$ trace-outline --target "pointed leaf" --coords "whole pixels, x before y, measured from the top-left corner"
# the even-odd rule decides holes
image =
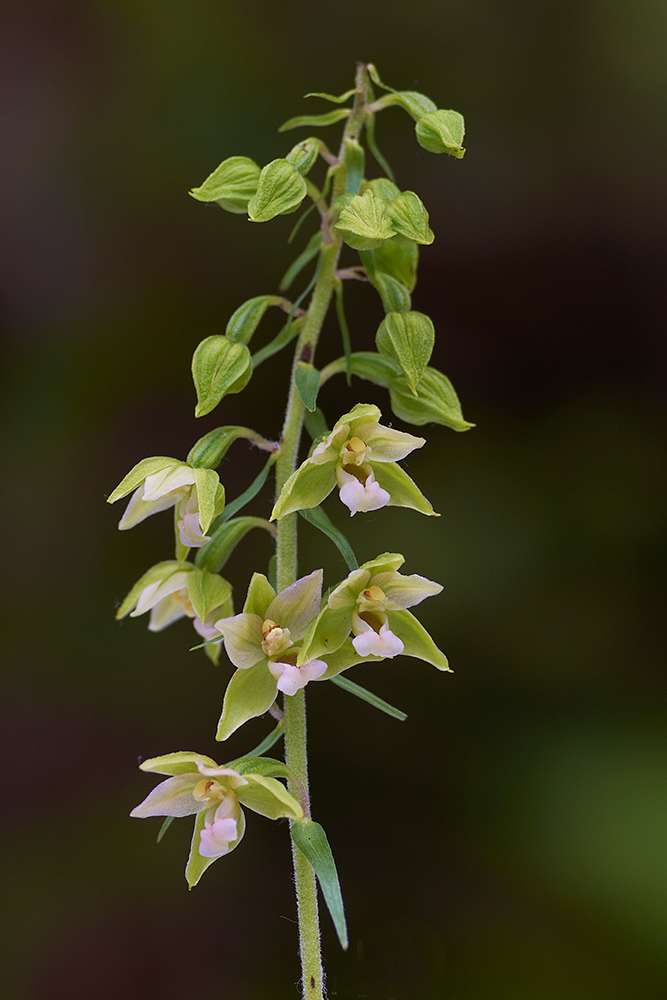
[[[459,401],[455,391],[449,380],[440,371],[427,366],[419,382],[415,397],[406,378],[401,376],[392,380],[389,385],[391,404],[394,413],[402,420],[417,425],[423,425],[431,422],[447,426],[457,431],[465,431],[474,426],[463,418]]]
[[[317,397],[320,385],[320,373],[312,364],[303,362],[298,362],[295,368],[294,376],[297,390],[302,401],[307,410],[313,413],[317,406]]]
[[[256,190],[260,174],[260,167],[250,158],[239,156],[234,156],[223,161],[201,186],[190,191],[190,195],[197,200],[209,203],[214,202],[224,209],[235,214],[245,213],[248,202]]]
[[[414,482],[401,467],[394,463],[378,463],[372,465],[376,480],[382,488],[388,491],[391,497],[389,501],[389,506],[409,507],[427,515],[439,516],[434,510],[431,504],[418,488]]]
[[[248,203],[248,216],[252,222],[266,222],[279,215],[292,213],[301,203],[307,192],[306,182],[297,169],[284,159],[276,159],[262,169],[257,190]]]
[[[309,819],[292,823],[290,831],[293,842],[310,863],[317,877],[328,909],[335,927],[341,947],[346,950],[348,946],[348,936],[342,896],[335,862],[324,829],[318,824]]]
[[[282,124],[278,130],[280,133],[296,127],[307,126],[321,127],[330,125],[349,117],[351,112],[350,109],[338,109],[319,115],[304,115],[291,118]]]
[[[403,371],[414,394],[427,367],[434,347],[435,335],[433,324],[429,317],[419,312],[411,311],[406,313],[398,312],[389,313],[381,323],[376,335],[376,346],[381,354],[398,363]]]
[[[332,682],[343,689],[388,715],[400,721],[405,721],[407,718],[407,714],[393,706],[365,688],[346,678],[339,676],[331,677]]]
[[[420,145],[429,151],[436,153],[447,153],[457,158],[462,158],[465,152],[462,145],[464,134],[464,119],[458,112],[450,110],[436,110],[419,118],[415,127],[416,136]]]
[[[249,350],[244,344],[230,342],[225,336],[215,335],[204,339],[196,349],[192,361],[192,373],[198,400],[194,415],[200,417],[212,411],[226,394],[240,392],[248,382],[252,374],[252,362]]]
[[[299,333],[302,323],[302,318],[295,321],[287,321],[279,333],[266,345],[253,354],[252,359],[253,366],[256,367],[270,357],[277,353],[290,343]]]
[[[429,226],[429,217],[425,207],[415,192],[407,191],[401,193],[387,208],[395,230],[400,235],[419,244],[426,245],[431,244],[434,240],[434,235]]]
[[[347,564],[348,568],[352,570],[358,568],[358,563],[351,546],[344,534],[334,525],[320,506],[299,511],[300,516],[327,536],[336,546]]]
[[[246,669],[238,669],[233,675],[229,683],[225,694],[222,713],[219,721],[216,740],[224,741],[249,719],[263,715],[275,701],[277,690],[276,680],[269,672],[265,657],[255,665]]]

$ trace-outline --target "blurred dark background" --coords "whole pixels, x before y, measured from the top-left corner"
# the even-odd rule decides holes
[[[395,509],[349,521],[334,500],[326,507],[364,560],[396,546],[407,554],[407,567],[445,584],[420,614],[452,661],[453,676],[412,660],[362,666],[352,675],[410,713],[398,724],[330,685],[309,686],[313,800],[337,855],[353,944],[343,956],[323,918],[331,997],[409,1000],[658,1000],[667,990],[667,761],[662,642],[665,190],[664,162],[667,7],[661,2],[443,0],[370,6],[260,0],[26,0],[5,13],[0,59],[3,153],[0,194],[1,290],[6,335],[3,420],[5,495],[2,739],[6,746],[2,830],[5,995],[20,1000],[111,998],[289,1000],[298,974],[287,830],[252,815],[243,845],[188,894],[183,876],[191,823],[179,821],[156,848],[158,821],[130,822],[127,813],[152,787],[136,760],[186,747],[226,760],[249,749],[269,730],[266,720],[255,721],[221,748],[212,738],[229,669],[188,650],[193,633],[183,621],[155,637],[141,620],[113,621],[114,606],[144,569],[171,553],[167,514],[120,536],[105,497],[137,459],[156,453],[184,457],[197,436],[221,423],[249,423],[271,437],[279,431],[286,366],[282,359],[263,365],[246,391],[196,423],[188,362],[199,339],[219,331],[244,298],[273,291],[295,251],[285,243],[296,215],[261,227],[190,200],[186,193],[229,155],[246,154],[265,164],[309,132],[275,133],[286,117],[329,107],[301,96],[312,89],[339,93],[352,85],[355,59],[372,60],[393,87],[419,90],[466,115],[468,153],[461,162],[420,149],[407,114],[391,108],[378,119],[378,141],[403,188],[418,191],[429,209],[437,242],[424,250],[413,306],[433,316],[439,338],[436,363],[452,378],[475,429],[465,435],[428,427],[428,444],[407,466],[442,515],[438,522]],[[381,312],[372,289],[356,285],[347,298],[356,347],[370,349]],[[238,596],[270,554],[265,535],[246,540],[227,569]],[[237,444],[220,471],[231,498],[242,491],[259,468],[260,457]],[[329,382],[321,401],[332,421],[355,398],[388,404],[381,390]],[[331,584],[346,572],[335,551],[303,529],[302,572],[324,563]],[[340,353],[333,322],[320,360]],[[321,134],[335,146],[338,127]]]

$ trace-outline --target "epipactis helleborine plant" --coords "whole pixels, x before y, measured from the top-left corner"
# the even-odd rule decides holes
[[[256,367],[296,340],[283,429],[272,441],[251,428],[228,424],[214,427],[194,444],[186,460],[157,456],[140,460],[108,498],[110,503],[132,494],[118,527],[125,531],[157,512],[174,509],[174,557],[153,565],[134,585],[118,608],[117,617],[149,615],[149,629],[157,633],[181,618],[190,618],[209,658],[217,664],[223,645],[230,670],[215,738],[224,741],[251,719],[272,715],[274,726],[257,749],[222,766],[206,755],[179,751],[145,761],[140,768],[166,776],[131,813],[134,818],[165,817],[162,833],[174,818],[194,816],[195,826],[185,879],[192,888],[215,859],[228,856],[239,845],[245,830],[244,807],[274,820],[288,820],[293,846],[303,997],[324,1000],[316,883],[320,885],[342,947],[348,947],[347,927],[336,867],[324,829],[311,818],[307,775],[305,689],[312,682],[331,682],[398,719],[406,716],[376,695],[341,675],[358,664],[413,656],[447,672],[447,658],[410,609],[443,589],[422,575],[399,573],[404,556],[388,551],[359,564],[348,539],[321,506],[334,489],[351,516],[395,506],[434,516],[433,506],[399,463],[426,444],[425,439],[388,425],[376,403],[358,402],[331,425],[317,401],[322,387],[336,374],[359,377],[389,392],[389,405],[398,419],[417,426],[435,422],[461,432],[469,428],[448,378],[430,364],[436,332],[431,318],[412,308],[420,246],[434,242],[427,210],[415,191],[401,191],[374,140],[378,112],[395,105],[413,118],[417,142],[428,151],[463,158],[464,124],[458,112],[441,109],[424,94],[387,87],[372,64],[358,64],[354,87],[342,95],[309,95],[334,104],[334,111],[289,119],[281,128],[344,126],[337,155],[318,137],[308,137],[263,167],[244,155],[226,158],[191,196],[259,223],[296,211],[306,200],[319,209],[319,226],[287,270],[278,294],[260,294],[237,307],[222,333],[204,338],[194,351],[192,372],[197,398],[195,416],[209,415],[225,398],[246,389]],[[379,296],[385,314],[375,336],[376,351],[353,351],[342,294],[346,281],[366,280]],[[298,577],[296,512],[337,547],[349,571],[324,594],[321,568]],[[231,583],[220,574],[245,536],[261,527],[276,547],[263,572],[253,572],[241,613],[234,613]],[[216,468],[240,438],[269,453],[265,464],[248,487],[228,505]],[[345,353],[319,371],[314,356],[324,320],[334,298]],[[250,344],[267,310],[276,307],[287,316],[277,336],[251,353]],[[242,512],[260,492],[272,470],[276,474],[271,519]],[[290,301],[284,294],[308,266],[313,269],[303,291]],[[285,742],[285,762],[264,755],[282,737]],[[381,175],[368,178],[364,140],[379,169]],[[298,462],[303,427],[313,440],[308,455]],[[319,164],[323,173],[319,182],[308,176]],[[218,673],[209,675],[211,687],[218,687]]]

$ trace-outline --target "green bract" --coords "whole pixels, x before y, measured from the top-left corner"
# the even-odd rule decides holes
[[[428,365],[435,341],[435,332],[430,318],[419,312],[390,312],[381,323],[376,335],[376,344],[379,352],[391,360],[396,361],[404,373],[412,391],[416,395],[418,386]]]
[[[285,159],[276,159],[262,169],[256,192],[250,200],[247,207],[249,219],[255,222],[266,222],[279,215],[292,213],[301,203],[307,192],[306,182],[298,169]]]
[[[317,159],[322,145],[321,140],[311,137],[299,143],[287,154],[286,159],[299,173],[305,176],[310,170]]]
[[[359,511],[370,511],[389,505],[410,507],[426,514],[434,514],[433,508],[412,480],[396,463],[424,444],[424,439],[380,425],[380,410],[372,404],[357,404],[353,410],[339,418],[329,436],[315,447],[312,453],[286,482],[274,507],[271,519],[278,519],[292,512],[318,506],[338,484],[341,499],[352,515]]]
[[[208,177],[200,187],[194,188],[189,192],[192,197],[203,202],[214,202],[227,211],[238,214],[245,213],[249,201],[256,192],[260,175],[260,168],[254,161],[246,157],[234,156],[222,162],[218,168]]]
[[[396,377],[389,383],[390,395],[392,409],[399,418],[415,425],[424,425],[428,423],[435,423],[447,426],[457,431],[466,431],[475,425],[463,419],[460,403],[453,387],[445,375],[429,366],[425,370],[414,392],[406,377]]]
[[[192,889],[212,862],[236,849],[243,836],[245,823],[241,805],[271,819],[287,818],[299,821],[303,816],[303,808],[277,779],[246,769],[241,773],[233,768],[219,765],[209,757],[190,752],[178,752],[146,760],[139,766],[145,771],[169,775],[129,814],[137,819],[155,816],[180,817],[195,815],[195,825],[189,859],[186,868],[186,879]]]

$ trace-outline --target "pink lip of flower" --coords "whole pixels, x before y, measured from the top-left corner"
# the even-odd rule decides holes
[[[365,512],[377,510],[387,505],[390,501],[391,497],[389,492],[382,488],[376,480],[372,469],[363,485],[357,477],[345,471],[344,466],[337,470],[337,479],[340,485],[339,495],[342,502],[349,508],[351,517],[358,511]]]
[[[230,797],[225,799],[213,810],[209,810],[205,817],[205,827],[200,832],[200,838],[199,853],[204,857],[221,857],[229,852],[230,846],[238,837],[238,819],[232,815],[239,811],[237,802]]]
[[[306,686],[309,681],[317,679],[327,671],[327,665],[323,660],[313,659],[299,666],[291,663],[269,660],[268,665],[270,673],[277,679],[277,688],[285,694],[291,696],[295,694],[297,690]]]
[[[366,622],[355,614],[354,619],[355,629],[361,630],[351,642],[358,654],[362,656],[375,655],[386,657],[393,657],[403,652],[405,643],[390,630],[387,620],[382,624],[378,633]]]

